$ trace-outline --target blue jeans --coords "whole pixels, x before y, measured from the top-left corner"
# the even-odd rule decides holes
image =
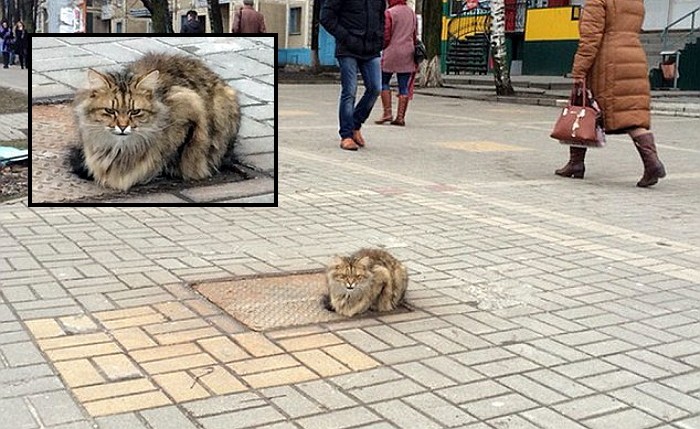
[[[409,95],[409,83],[412,73],[396,73],[399,89],[399,95]],[[387,72],[382,72],[382,90],[390,90],[390,81],[393,73]]]
[[[339,133],[341,138],[351,138],[354,130],[359,130],[369,116],[381,90],[381,70],[379,57],[368,60],[361,60],[351,57],[338,57],[341,79],[341,91],[339,107],[339,116],[340,128]],[[359,102],[355,105],[356,94],[358,85],[357,78],[358,69],[361,74],[365,88],[365,92]]]

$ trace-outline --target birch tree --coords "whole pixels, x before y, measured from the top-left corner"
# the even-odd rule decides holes
[[[505,0],[491,0],[492,29],[491,36],[491,49],[493,61],[493,71],[497,95],[514,95],[514,90],[511,83],[509,67],[507,60],[505,28]]]
[[[436,87],[443,86],[443,82],[441,72],[441,45],[442,23],[442,15],[443,5],[442,0],[422,0],[420,12],[422,16],[422,40],[426,46],[427,56],[427,60],[420,65],[419,72],[420,79],[419,85],[425,87]]]

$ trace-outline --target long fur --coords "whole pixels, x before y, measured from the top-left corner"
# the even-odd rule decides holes
[[[187,180],[203,179],[217,172],[226,153],[230,153],[240,126],[240,108],[236,92],[198,59],[179,55],[149,53],[120,71],[103,73],[92,70],[88,71],[88,85],[76,94],[74,107],[81,145],[68,156],[73,171],[81,177],[92,177],[100,185],[125,191],[137,184],[145,183],[162,174]]]
[[[362,249],[347,257],[335,256],[327,268],[328,303],[324,302],[324,306],[342,315],[349,317],[371,310],[384,312],[396,309],[403,299],[408,285],[408,277],[406,268],[388,252],[380,249]]]

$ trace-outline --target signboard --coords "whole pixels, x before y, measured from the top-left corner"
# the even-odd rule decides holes
[[[59,33],[71,33],[84,32],[85,30],[82,10],[78,7],[62,7],[60,10],[60,16]]]

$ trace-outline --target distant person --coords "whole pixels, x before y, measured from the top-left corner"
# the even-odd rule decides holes
[[[27,33],[24,26],[23,21],[18,21],[15,27],[15,45],[14,43],[15,52],[19,58],[21,69],[24,69],[26,65],[28,68],[27,59],[28,48]]]
[[[198,19],[198,15],[196,11],[191,10],[186,13],[187,20],[182,26],[181,33],[205,33],[205,29],[202,26]]]
[[[12,49],[13,39],[13,34],[12,30],[9,26],[7,19],[3,19],[0,23],[0,37],[2,41],[3,68],[7,69],[9,67],[10,55]]]
[[[232,33],[266,33],[264,15],[253,8],[254,0],[243,0],[243,5],[234,16],[234,19],[232,29]]]
[[[639,38],[645,12],[643,0],[586,0],[579,23],[580,38],[572,69],[574,87],[581,87],[584,82],[592,91],[603,113],[604,129],[606,134],[628,134],[632,139],[641,157],[644,167],[643,176],[636,185],[642,187],[652,186],[666,175],[665,168],[658,157],[653,135],[650,130],[650,88],[646,55]],[[555,174],[566,177],[583,178],[585,170],[584,161],[587,148],[570,146],[570,161],[561,169],[556,170]]]
[[[368,118],[381,90],[381,76],[380,55],[383,45],[385,9],[386,5],[385,0],[326,0],[323,4],[320,16],[320,23],[335,38],[336,44],[335,55],[340,65],[341,85],[341,92],[339,104],[339,113],[341,149],[355,151],[367,145],[360,131],[361,126]],[[355,104],[357,88],[357,71],[361,73],[365,88],[365,92],[359,102]]]
[[[383,116],[374,123],[381,124],[389,122],[393,125],[405,126],[405,116],[408,104],[413,94],[413,87],[417,66],[414,60],[415,44],[417,37],[417,20],[415,12],[406,4],[406,0],[389,0],[389,7],[385,12],[384,48],[382,52],[381,66],[382,72],[382,85],[381,98],[383,109]],[[396,74],[399,88],[397,115],[395,119],[392,118],[392,107],[390,83],[393,74]]]

